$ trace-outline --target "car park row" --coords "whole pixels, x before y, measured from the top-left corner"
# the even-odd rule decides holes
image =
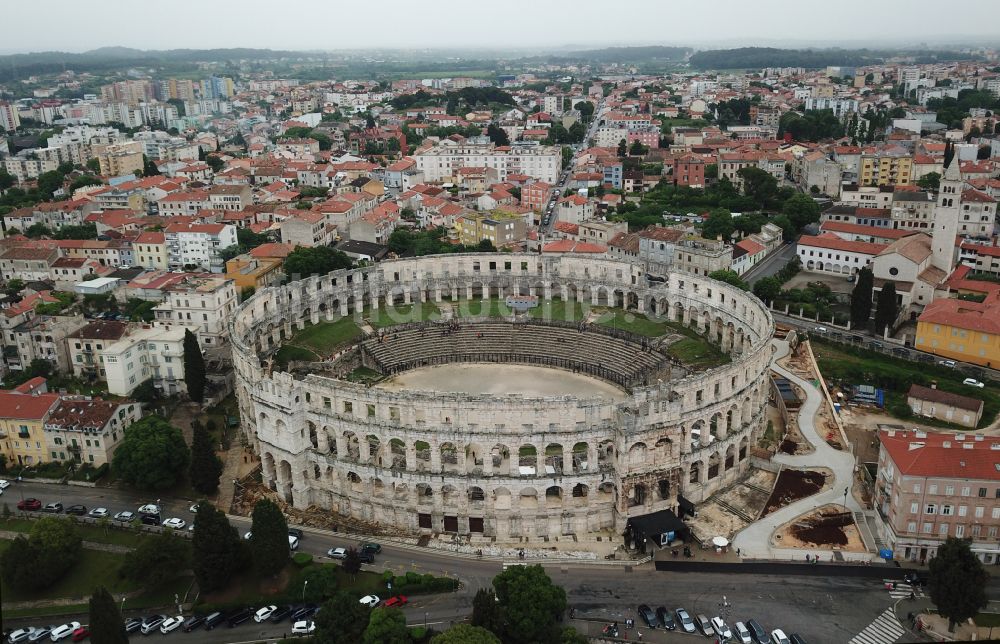
[[[648,605],[642,604],[637,607],[638,614],[647,627],[651,629],[661,628],[672,631],[678,629],[688,634],[700,633],[704,636],[717,638],[718,642],[738,642],[742,644],[806,644],[804,639],[795,633],[787,637],[781,629],[773,629],[770,634],[754,619],[750,619],[745,622],[736,622],[731,629],[722,617],[717,616],[710,619],[703,614],[697,614],[693,617],[683,608],[678,608],[671,612],[662,606],[653,611]],[[616,622],[605,627],[604,633],[618,638],[619,626]]]

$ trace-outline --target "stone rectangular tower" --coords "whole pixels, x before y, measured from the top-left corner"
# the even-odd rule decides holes
[[[932,238],[932,265],[950,274],[954,265],[955,251],[955,242],[958,226],[961,199],[963,184],[959,170],[959,162],[957,156],[952,158],[944,171],[944,175],[941,180],[936,206],[934,210],[934,228]]]

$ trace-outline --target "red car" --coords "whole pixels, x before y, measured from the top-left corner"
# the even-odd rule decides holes
[[[383,602],[383,608],[400,607],[407,603],[408,601],[407,597],[402,595],[400,595],[391,597]]]
[[[81,627],[73,631],[72,636],[72,642],[79,642],[89,637],[90,634],[86,627]]]
[[[33,498],[27,498],[17,503],[17,508],[20,510],[35,511],[39,510],[43,506],[40,500]]]

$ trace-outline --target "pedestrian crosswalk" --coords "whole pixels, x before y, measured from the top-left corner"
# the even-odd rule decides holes
[[[902,581],[890,579],[884,579],[883,582],[888,590],[891,598],[896,599],[909,598],[911,591],[916,598],[926,597],[921,586],[914,586],[908,583]],[[895,588],[890,587],[895,581]]]
[[[888,608],[880,615],[859,634],[850,640],[850,644],[891,644],[895,642],[906,632],[894,615],[892,608]]]

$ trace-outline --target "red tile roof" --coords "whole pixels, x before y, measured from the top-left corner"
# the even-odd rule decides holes
[[[0,417],[4,418],[22,420],[43,420],[59,399],[59,395],[54,393],[33,395],[17,393],[10,390],[0,390]]]
[[[885,244],[880,244],[845,240],[831,233],[818,236],[802,235],[798,242],[799,247],[803,246],[873,255],[876,255],[888,246]]]
[[[1000,334],[1000,294],[995,293],[990,295],[982,302],[977,302],[954,299],[936,299],[925,307],[918,319],[919,323],[939,324],[983,333]]]
[[[975,435],[936,432],[894,431],[882,430],[878,433],[882,445],[901,474],[910,476],[956,478],[975,480],[1000,480],[1000,449],[994,449],[996,439],[989,437],[977,441]]]

